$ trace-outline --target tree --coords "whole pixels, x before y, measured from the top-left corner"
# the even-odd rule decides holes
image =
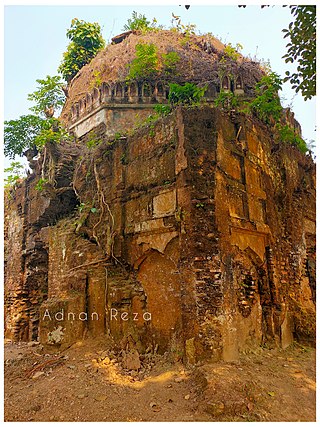
[[[4,154],[13,160],[16,155],[22,156],[27,149],[34,149],[35,154],[42,149],[47,142],[55,143],[59,143],[62,139],[66,140],[70,137],[59,120],[53,117],[45,119],[34,115],[19,116],[21,117],[19,119],[7,121],[4,122]]]
[[[67,32],[67,36],[71,41],[67,48],[67,50],[63,55],[63,60],[58,70],[66,81],[69,83],[82,67],[87,64],[95,57],[97,53],[105,47],[105,42],[101,33],[101,26],[97,23],[90,23],[76,18],[71,21],[71,27]]]
[[[289,80],[293,88],[296,92],[300,92],[306,101],[316,95],[316,5],[302,6],[296,6],[292,5],[289,10],[295,19],[289,24],[288,29],[281,30],[285,33],[284,38],[290,37],[290,42],[285,46],[288,48],[287,52],[283,57],[286,63],[298,61],[297,72],[293,72],[287,71],[284,80],[285,82]],[[262,4],[261,8],[269,7]],[[244,4],[237,7],[246,7]]]
[[[289,37],[290,41],[286,46],[288,48],[287,52],[284,56],[286,63],[298,62],[297,71],[292,73],[287,71],[284,81],[290,81],[292,87],[296,92],[300,91],[305,100],[310,99],[316,95],[316,5],[312,6],[290,6],[291,14],[295,17],[294,21],[290,22],[288,29],[284,29],[284,38]]]
[[[25,115],[16,120],[4,121],[4,154],[13,160],[16,155],[22,156],[24,151],[37,145],[36,140],[41,133],[44,128],[45,121],[46,120],[34,115]]]
[[[17,155],[21,156],[26,150],[36,148],[35,153],[39,150],[49,141],[56,143],[68,135],[57,118],[53,117],[56,110],[59,110],[65,100],[65,96],[62,88],[63,84],[61,80],[60,76],[46,76],[46,78],[36,80],[38,87],[34,92],[28,95],[28,100],[34,101],[36,104],[29,109],[35,114],[24,115],[15,120],[5,121],[4,126],[4,151],[5,155],[13,159]]]
[[[63,105],[65,101],[65,97],[64,93],[62,89],[63,83],[60,76],[52,76],[47,75],[46,79],[41,79],[35,80],[39,85],[36,91],[28,95],[28,100],[35,101],[36,105],[30,108],[31,111],[37,114],[43,115],[48,118],[53,116],[55,112],[60,109]]]

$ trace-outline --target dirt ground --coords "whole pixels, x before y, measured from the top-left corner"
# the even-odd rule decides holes
[[[141,366],[138,371],[122,369],[121,356],[112,352],[104,341],[86,341],[78,343],[60,354],[47,354],[38,343],[16,344],[6,341],[4,354],[5,368],[5,421],[315,421],[315,349],[296,344],[285,350],[275,349],[257,349],[241,356],[240,362],[232,363],[221,362],[193,367],[185,367],[181,363],[170,361],[168,357],[150,353],[140,356]]]

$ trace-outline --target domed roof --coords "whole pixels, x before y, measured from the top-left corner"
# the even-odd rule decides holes
[[[163,53],[176,52],[179,57],[174,72],[169,73],[160,69],[158,74],[146,80],[160,81],[165,85],[171,82],[181,83],[190,82],[198,84],[210,83],[220,85],[224,76],[232,76],[236,81],[238,76],[245,93],[251,94],[256,82],[262,77],[263,72],[258,63],[252,61],[239,54],[237,60],[230,59],[225,53],[225,45],[209,34],[200,36],[183,34],[177,31],[169,30],[156,30],[145,33],[136,30],[113,38],[114,42],[98,53],[94,59],[80,70],[70,83],[68,89],[68,97],[60,117],[66,124],[70,122],[72,106],[77,103],[104,83],[111,86],[118,82],[125,83],[129,72],[129,64],[136,58],[136,45],[141,44],[154,44],[157,49],[157,55],[161,60]]]

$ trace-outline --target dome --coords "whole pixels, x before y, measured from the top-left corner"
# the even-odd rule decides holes
[[[60,117],[67,125],[75,121],[85,109],[86,113],[102,102],[131,103],[143,102],[143,96],[150,102],[166,102],[169,83],[175,82],[181,84],[188,82],[208,86],[206,97],[210,102],[220,90],[229,90],[241,94],[252,95],[255,84],[262,77],[263,72],[259,64],[248,59],[239,54],[235,60],[227,56],[225,52],[225,45],[209,34],[199,36],[186,34],[171,30],[156,30],[145,33],[138,31],[131,31],[112,38],[113,42],[97,54],[91,62],[82,68],[69,84],[67,100]],[[176,52],[178,59],[173,72],[167,72],[160,67],[159,72],[152,76],[128,82],[129,65],[136,58],[136,48],[137,44],[154,44],[160,61],[163,55],[172,52]]]

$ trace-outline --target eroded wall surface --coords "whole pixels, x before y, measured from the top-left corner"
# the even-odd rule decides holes
[[[140,352],[152,347],[162,352],[169,350],[192,363],[200,359],[237,359],[239,351],[265,343],[287,346],[295,338],[311,340],[314,336],[315,290],[315,166],[311,158],[284,144],[276,144],[268,129],[241,116],[231,118],[210,107],[176,111],[151,126],[144,126],[125,137],[110,138],[109,120],[94,127],[90,123],[77,142],[53,149],[38,161],[38,166],[6,204],[6,335],[16,340],[34,339],[39,335],[42,342],[55,349],[65,347],[89,334],[94,335],[109,334],[116,343],[131,338]],[[42,191],[36,190],[42,163],[48,179]]]

